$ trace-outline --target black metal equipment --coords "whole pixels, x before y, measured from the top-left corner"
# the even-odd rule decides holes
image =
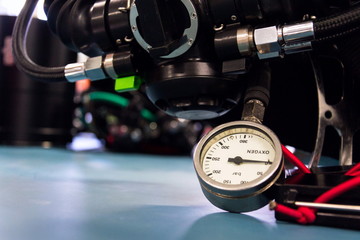
[[[342,28],[335,29],[330,23],[329,27],[320,27],[325,20],[316,20],[310,30],[303,26],[292,25],[281,27],[283,23],[301,21],[304,16],[315,16],[320,18],[338,10],[351,9],[352,3],[341,1],[303,1],[233,0],[222,1],[192,0],[136,0],[103,0],[99,1],[71,0],[46,0],[45,5],[49,25],[53,32],[72,50],[84,53],[90,57],[102,56],[101,62],[91,61],[85,66],[85,77],[96,79],[115,78],[137,74],[145,83],[145,92],[149,99],[160,109],[173,116],[191,119],[207,119],[221,116],[233,108],[239,103],[247,81],[247,72],[251,71],[252,64],[259,57],[263,59],[309,49],[309,40],[321,41],[339,36],[339,29],[345,34],[356,30],[356,20],[342,25]],[[82,72],[77,72],[71,67],[48,70],[29,64],[26,59],[19,61],[19,67],[34,78],[47,77],[48,81],[76,80]],[[20,55],[25,49],[20,45],[26,30],[25,26],[31,15],[25,13],[31,11],[37,1],[27,1],[15,33],[14,53]],[[264,34],[273,34],[270,29],[256,27],[270,24],[278,27],[277,31],[282,31],[282,37],[268,42],[263,39]],[[40,74],[50,71],[48,75]]]
[[[139,90],[159,109],[171,116],[193,120],[227,121],[233,117],[238,118],[239,107],[243,107],[245,115],[269,126],[279,137],[280,141],[310,151],[315,151],[309,165],[315,175],[310,183],[327,187],[332,184],[320,184],[317,171],[321,154],[339,158],[341,166],[349,166],[359,161],[358,138],[359,125],[360,41],[360,3],[356,0],[164,0],[45,0],[45,10],[50,28],[69,49],[86,54],[89,58],[85,62],[50,68],[38,65],[28,57],[25,43],[27,30],[37,0],[27,0],[15,26],[13,48],[19,69],[34,79],[49,82],[67,81],[74,82],[85,78],[90,80],[115,79],[115,91]],[[288,191],[289,184],[279,185],[278,201],[286,204],[289,199],[281,194]],[[300,182],[290,187],[297,191],[300,198],[310,190]],[[350,204],[349,197],[344,197],[341,204]],[[331,127],[336,129],[334,137],[328,131]],[[335,223],[331,226],[345,226]],[[340,218],[339,223],[348,217]],[[333,177],[340,181],[342,177]],[[267,79],[266,84],[261,79]]]

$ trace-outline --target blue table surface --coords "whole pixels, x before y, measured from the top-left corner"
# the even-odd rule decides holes
[[[274,215],[267,207],[247,214],[237,214],[225,212],[211,205],[202,194],[190,157],[180,157],[100,152],[74,152],[64,149],[44,149],[36,147],[16,147],[0,146],[0,240],[64,240],[167,239],[278,239],[302,240],[321,239],[359,239],[360,232],[349,230],[315,226],[303,226],[275,220]]]

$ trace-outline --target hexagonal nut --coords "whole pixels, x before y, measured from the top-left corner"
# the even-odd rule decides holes
[[[263,58],[276,57],[280,56],[281,48],[281,46],[278,41],[278,30],[276,26],[272,26],[270,27],[255,29],[254,34],[254,41],[259,54],[259,55],[260,59],[262,57],[260,55],[264,55]]]
[[[250,100],[244,104],[242,115],[242,120],[250,121],[255,122],[262,123],[264,116],[265,111],[265,107],[263,103],[259,100],[253,99],[251,100]]]
[[[103,57],[99,56],[97,57],[88,58],[85,64],[85,72],[87,77],[91,80],[99,80],[107,78],[102,68],[102,58]]]

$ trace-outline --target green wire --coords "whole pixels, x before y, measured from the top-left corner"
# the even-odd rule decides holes
[[[93,92],[89,93],[90,102],[91,101],[103,101],[117,105],[124,108],[128,106],[129,104],[129,100],[121,96],[112,93],[106,92],[96,91],[98,92]],[[141,109],[140,113],[142,117],[149,121],[156,121],[157,119],[156,115],[147,109]]]
[[[98,91],[96,92],[91,92],[89,95],[91,101],[104,101],[112,103],[116,105],[120,105],[122,107],[127,107],[129,104],[129,100],[125,98],[118,95],[112,94],[113,93],[103,92]]]
[[[153,122],[157,120],[157,117],[150,111],[146,109],[142,109],[140,113],[141,113],[142,117],[148,120]]]

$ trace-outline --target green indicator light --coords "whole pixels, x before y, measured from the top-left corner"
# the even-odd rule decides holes
[[[125,77],[116,79],[115,86],[115,90],[118,92],[124,92],[129,91],[138,90],[142,82],[141,78],[137,76],[127,76],[129,77]]]

